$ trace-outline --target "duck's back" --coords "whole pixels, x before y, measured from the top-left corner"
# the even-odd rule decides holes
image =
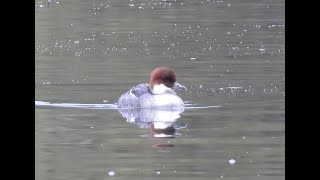
[[[118,106],[122,108],[135,107],[140,107],[139,98],[144,94],[150,94],[148,89],[148,85],[147,83],[143,83],[135,86],[128,90],[128,92],[127,92],[122,95],[121,96],[118,101]]]

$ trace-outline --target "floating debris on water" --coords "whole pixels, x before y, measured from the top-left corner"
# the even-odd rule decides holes
[[[114,176],[115,174],[115,172],[113,171],[111,171],[109,172],[108,173],[109,176]]]
[[[236,161],[234,159],[230,159],[229,162],[230,164],[234,164]]]

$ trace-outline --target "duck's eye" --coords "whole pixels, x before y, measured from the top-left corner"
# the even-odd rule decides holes
[[[165,80],[165,82],[169,82],[169,80]]]

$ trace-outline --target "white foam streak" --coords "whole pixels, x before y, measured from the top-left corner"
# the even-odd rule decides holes
[[[38,106],[44,106],[55,107],[70,108],[74,108],[91,109],[117,109],[117,105],[113,104],[89,104],[71,103],[53,103],[41,101],[35,101],[35,105]]]
[[[201,109],[212,108],[216,108],[221,107],[221,105],[218,105],[214,106],[205,106],[199,107],[201,106],[197,107],[185,107],[185,109]]]
[[[90,104],[72,103],[54,103],[42,101],[35,101],[35,106],[42,107],[54,107],[67,108],[71,108],[90,109],[134,109],[132,108],[120,108],[116,105],[118,104]],[[191,104],[184,104],[187,105],[183,108],[186,109],[200,109],[213,108],[217,108],[222,106],[223,105],[207,106],[194,106],[196,105],[189,103]]]

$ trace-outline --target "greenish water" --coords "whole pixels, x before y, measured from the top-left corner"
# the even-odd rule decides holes
[[[285,92],[285,34],[284,1],[215,1],[211,0],[167,1],[158,0],[80,1],[53,1],[48,8],[46,1],[35,1],[35,50],[35,85],[35,100],[56,103],[102,104],[116,102],[120,95],[134,85],[148,81],[149,74],[156,66],[168,66],[175,70],[179,82],[187,87],[188,91],[177,92],[184,101],[191,102],[201,106],[222,105],[216,108],[200,109],[186,109],[174,123],[185,128],[177,129],[175,138],[156,138],[150,136],[150,130],[129,122],[116,110],[104,109],[88,109],[53,107],[36,107],[35,112],[35,153],[36,179],[41,180],[84,179],[88,180],[115,179],[258,179],[278,180],[285,178]]]

